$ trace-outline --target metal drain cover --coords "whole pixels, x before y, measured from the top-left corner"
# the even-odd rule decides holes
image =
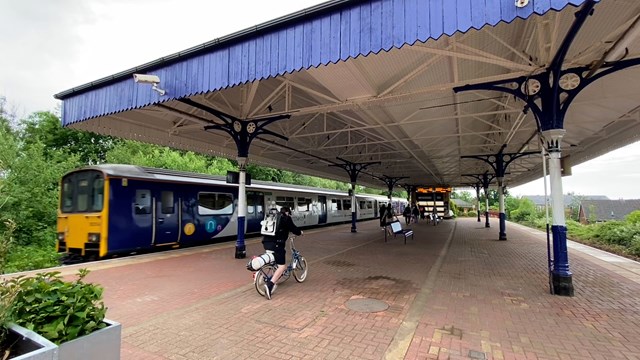
[[[351,310],[361,312],[371,313],[384,311],[389,308],[388,304],[382,301],[374,299],[366,298],[356,298],[346,301],[346,307]]]

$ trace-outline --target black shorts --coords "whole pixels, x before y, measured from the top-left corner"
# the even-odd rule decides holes
[[[273,241],[263,241],[263,245],[265,250],[269,250],[274,252],[274,256],[275,258],[276,264],[281,265],[286,265],[286,253],[285,246],[286,242],[284,241],[279,242]]]

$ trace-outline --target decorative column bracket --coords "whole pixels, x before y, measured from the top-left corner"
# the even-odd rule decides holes
[[[540,153],[537,151],[533,151],[517,153],[505,153],[503,152],[507,145],[508,144],[504,144],[496,155],[471,155],[461,156],[461,159],[471,158],[483,161],[491,166],[494,171],[496,178],[503,178],[506,174],[506,170],[509,164],[515,160],[521,157]]]
[[[411,206],[413,198],[412,196],[413,194],[416,190],[418,186],[419,185],[407,184],[403,184],[402,187],[407,193],[408,198],[407,199],[409,203],[409,206]]]
[[[574,39],[586,20],[594,12],[593,8],[597,1],[589,0],[576,14],[576,18],[550,65],[538,74],[491,82],[467,85],[453,88],[454,92],[477,90],[487,90],[507,93],[525,102],[525,111],[531,108],[540,131],[563,128],[564,118],[569,107],[578,94],[589,85],[601,78],[618,71],[634,66],[640,65],[640,58],[621,60],[610,63],[604,63],[600,62],[589,66],[562,69],[565,57]],[[540,105],[535,101],[539,101]]]
[[[352,223],[351,232],[353,233],[357,232],[356,224],[356,220],[357,216],[355,209],[356,209],[356,203],[355,196],[356,184],[358,176],[361,172],[371,165],[380,164],[379,162],[354,163],[344,159],[338,157],[336,158],[344,163],[342,164],[334,164],[328,165],[339,167],[345,170],[349,175],[352,187],[351,192],[351,197]]]
[[[258,119],[246,119],[242,120],[233,116],[220,111],[187,98],[178,99],[179,102],[201,110],[216,117],[223,122],[220,124],[204,125],[204,130],[216,130],[225,132],[231,136],[237,146],[238,152],[237,158],[239,169],[238,208],[238,217],[237,238],[235,252],[235,258],[242,259],[246,257],[245,234],[245,224],[247,207],[246,202],[246,169],[251,142],[257,137],[263,135],[270,135],[288,141],[287,137],[269,130],[264,127],[278,120],[289,119],[292,115],[280,115]]]
[[[386,184],[388,188],[388,194],[389,202],[391,203],[393,189],[397,184],[400,180],[408,178],[407,176],[399,177],[392,177],[384,175],[381,177],[377,177]]]
[[[189,99],[179,99],[178,101],[204,111],[212,115],[221,120],[223,124],[204,125],[204,130],[217,130],[225,132],[229,134],[235,142],[238,149],[238,157],[248,157],[250,144],[257,137],[263,135],[269,135],[288,141],[287,137],[264,128],[268,125],[279,120],[288,119],[292,116],[288,114],[256,119],[247,119],[243,120]]]

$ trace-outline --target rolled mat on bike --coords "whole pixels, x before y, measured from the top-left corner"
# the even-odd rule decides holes
[[[275,260],[274,256],[272,252],[268,252],[259,256],[255,256],[248,262],[246,267],[250,271],[257,271],[263,266],[268,263],[274,262]]]

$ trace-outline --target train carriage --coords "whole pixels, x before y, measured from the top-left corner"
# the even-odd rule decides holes
[[[80,256],[86,259],[97,259],[119,254],[147,251],[159,248],[201,245],[230,240],[237,235],[238,184],[227,184],[225,177],[198,174],[128,165],[96,165],[72,171],[62,177],[57,229],[57,251]],[[266,209],[287,206],[291,208],[294,222],[301,228],[351,222],[351,205],[356,206],[357,220],[365,220],[378,218],[378,205],[389,200],[385,197],[372,195],[356,195],[356,204],[351,204],[352,198],[344,192],[300,186],[254,181],[246,190],[247,207],[245,227],[246,234],[258,234]],[[402,198],[393,201],[402,204]]]

